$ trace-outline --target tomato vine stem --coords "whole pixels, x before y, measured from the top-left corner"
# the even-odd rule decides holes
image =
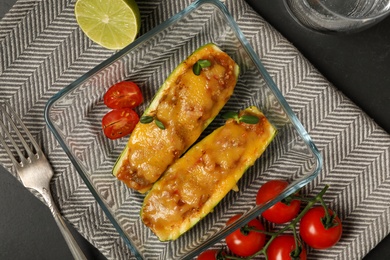
[[[319,202],[323,206],[325,210],[325,222],[333,222],[334,216],[330,216],[328,209],[323,199],[323,197],[330,185],[326,185],[316,196],[312,198],[296,195],[291,196],[291,198],[307,202],[307,204],[304,208],[290,223],[286,225],[282,228],[275,232],[271,232],[263,230],[258,229],[247,225],[241,228],[242,231],[247,232],[253,231],[262,233],[271,236],[267,242],[261,250],[250,256],[246,257],[240,257],[228,255],[223,255],[224,259],[239,260],[248,260],[253,258],[261,254],[265,255],[265,259],[268,259],[267,254],[267,250],[269,246],[275,238],[288,230],[292,230],[295,241],[296,248],[293,253],[294,257],[298,257],[301,252],[301,244],[296,231],[296,225],[301,219],[315,204]]]

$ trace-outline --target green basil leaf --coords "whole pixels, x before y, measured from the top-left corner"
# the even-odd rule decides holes
[[[198,60],[193,66],[193,73],[196,75],[200,75],[202,69],[207,67],[211,66],[211,62],[208,60]]]
[[[150,123],[155,119],[151,116],[141,116],[140,121],[142,124],[146,124]]]
[[[197,62],[200,66],[201,68],[205,68],[211,66],[211,62],[208,60],[198,60]]]
[[[229,111],[225,113],[221,116],[225,119],[236,119],[237,121],[238,117],[238,113],[236,112]]]
[[[199,74],[200,76],[201,69],[202,69],[199,63],[197,61],[193,66],[193,73],[198,76]]]
[[[244,115],[240,117],[239,121],[242,122],[249,124],[257,124],[259,122],[259,118],[255,116],[249,115]]]
[[[165,130],[165,127],[163,123],[157,119],[154,119],[155,124],[156,124],[160,129]]]

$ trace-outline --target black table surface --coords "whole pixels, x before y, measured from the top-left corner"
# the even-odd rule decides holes
[[[361,32],[350,34],[335,34],[329,35],[308,30],[295,23],[287,12],[281,0],[246,0],[255,10],[297,47],[304,56],[336,87],[355,103],[383,128],[390,133],[390,23],[390,16],[375,26]],[[0,259],[71,259],[72,257],[47,207],[39,201],[12,176],[0,166]],[[390,236],[388,236],[363,259],[390,259]],[[96,248],[91,245],[71,227],[73,232],[85,253],[89,259],[105,259]],[[0,0],[0,19],[10,9],[16,0]]]

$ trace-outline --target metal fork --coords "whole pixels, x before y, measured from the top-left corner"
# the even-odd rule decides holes
[[[72,254],[75,259],[87,259],[66,225],[64,220],[55,204],[50,191],[50,181],[53,175],[53,171],[51,166],[45,156],[43,152],[31,134],[18,116],[7,102],[5,102],[0,106],[0,110],[3,115],[0,119],[0,127],[4,135],[0,135],[0,142],[2,143],[3,147],[9,155],[13,163],[17,173],[25,187],[33,189],[40,193],[49,207],[54,218]],[[24,138],[22,132],[19,131],[18,126],[21,128],[27,138]],[[18,142],[22,146],[22,150],[18,146]],[[15,152],[12,151],[11,147],[13,147]],[[14,139],[15,134],[17,137]],[[14,155],[16,152],[17,156]]]

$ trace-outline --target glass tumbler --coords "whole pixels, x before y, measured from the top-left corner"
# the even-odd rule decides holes
[[[318,31],[327,32],[354,32],[362,30],[371,26],[377,23],[386,17],[390,12],[390,0],[284,0],[285,5],[290,13],[296,21],[307,27]]]

